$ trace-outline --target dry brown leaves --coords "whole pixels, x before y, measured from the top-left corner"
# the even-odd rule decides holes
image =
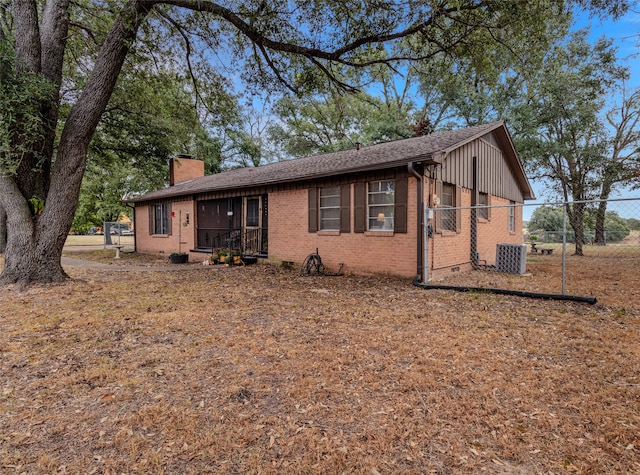
[[[418,289],[405,280],[382,277],[299,277],[296,271],[261,265],[243,268],[187,267],[179,272],[69,268],[73,280],[63,285],[0,291],[0,473],[221,473],[357,473],[361,474],[410,473],[631,473],[640,471],[640,306],[637,297],[595,306],[476,293],[461,293]],[[637,278],[637,266],[606,289],[613,301],[621,287],[633,296],[624,283]],[[555,277],[542,274],[545,262],[540,262],[527,281],[530,290]],[[500,287],[515,278],[492,275],[485,278]]]

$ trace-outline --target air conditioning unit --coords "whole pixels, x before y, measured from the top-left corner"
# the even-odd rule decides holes
[[[526,261],[527,247],[523,244],[497,244],[496,257],[496,271],[505,273],[518,274],[524,274],[526,271]]]

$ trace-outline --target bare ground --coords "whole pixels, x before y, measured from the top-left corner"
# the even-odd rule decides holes
[[[130,254],[115,264],[111,252],[85,252],[83,256],[112,265],[105,269],[69,267],[73,281],[57,286],[35,286],[21,292],[5,287],[0,293],[0,473],[104,473],[229,474],[238,473],[382,474],[389,473],[611,474],[640,472],[640,309],[638,261],[579,259],[573,264],[579,293],[599,297],[597,305],[496,295],[418,289],[405,280],[380,276],[300,277],[296,271],[264,265],[239,268],[185,266],[181,272],[140,270],[167,262]],[[558,290],[557,265],[548,258],[529,263],[530,276],[475,275],[474,283],[536,291]],[[461,284],[464,277],[456,275],[451,284]]]

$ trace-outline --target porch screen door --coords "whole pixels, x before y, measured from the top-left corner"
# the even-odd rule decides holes
[[[245,253],[258,253],[261,249],[261,244],[260,246],[262,231],[261,233],[262,223],[262,197],[258,196],[259,197],[244,197],[244,233],[243,248]]]
[[[245,213],[245,229],[247,230],[256,229],[260,227],[261,215],[261,197],[250,197],[246,198]]]

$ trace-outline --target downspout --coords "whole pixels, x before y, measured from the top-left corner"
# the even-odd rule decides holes
[[[417,187],[417,224],[418,222],[417,231],[417,259],[416,264],[417,268],[416,273],[416,278],[419,282],[422,280],[423,260],[423,248],[422,244],[423,238],[423,228],[424,224],[423,215],[423,176],[415,170],[415,162],[409,162],[407,166],[408,172],[417,179],[418,186]]]
[[[452,286],[420,283],[416,278],[413,283],[416,286],[428,290],[449,290],[461,292],[493,293],[494,294],[515,296],[539,299],[570,301],[592,304],[598,303],[596,297],[568,295],[564,294],[549,294],[515,290],[495,288]]]
[[[478,253],[477,249],[478,237],[478,213],[477,209],[478,201],[478,182],[479,178],[478,162],[477,156],[472,156],[472,183],[471,203],[470,244],[470,259],[474,268],[478,268]]]

